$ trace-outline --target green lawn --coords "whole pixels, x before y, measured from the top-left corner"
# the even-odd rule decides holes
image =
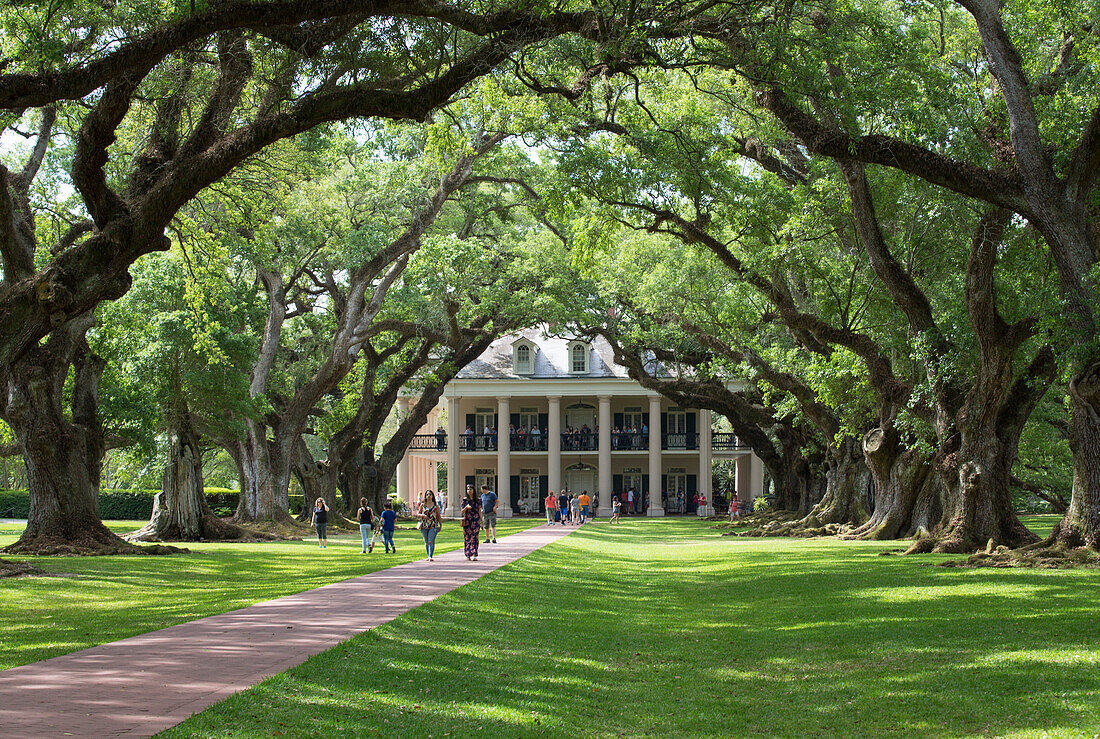
[[[183,736],[601,736],[1093,736],[1100,731],[1099,579],[1095,571],[964,569],[935,568],[941,556],[883,557],[884,543],[723,537],[698,520],[630,520],[619,527],[591,526],[203,712],[164,735]]]
[[[423,543],[417,530],[410,528],[396,531],[397,555],[385,555],[380,543],[370,556],[361,555],[359,533],[331,537],[328,548],[320,551],[315,540],[248,544],[188,543],[191,553],[167,556],[57,557],[6,557],[29,562],[64,577],[2,579],[0,587],[0,669],[20,665],[332,583],[424,556]],[[438,551],[460,548],[462,537],[459,522],[447,522],[437,540]],[[541,523],[536,519],[501,519],[498,535],[507,535]],[[0,523],[0,548],[14,541],[23,527],[19,525]],[[107,525],[118,533],[133,531],[145,522],[110,521]]]

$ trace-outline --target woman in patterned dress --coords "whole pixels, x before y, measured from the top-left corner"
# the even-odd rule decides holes
[[[464,552],[466,559],[476,561],[478,556],[481,508],[480,501],[473,486],[467,484],[462,507],[464,542]]]

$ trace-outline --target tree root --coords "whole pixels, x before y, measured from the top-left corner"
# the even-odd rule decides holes
[[[312,527],[296,522],[292,517],[287,519],[275,521],[242,521],[236,518],[226,520],[247,531],[258,540],[300,540],[312,531]]]
[[[840,536],[853,529],[850,524],[829,523],[822,525],[820,521],[810,517],[799,519],[788,515],[781,517],[776,517],[767,522],[750,521],[751,529],[741,532],[731,531],[724,535],[735,535],[745,537],[783,537],[806,538]]]
[[[174,526],[158,532],[155,522],[151,522],[139,530],[126,534],[123,538],[129,542],[199,541],[216,541],[227,542],[232,541],[245,543],[262,541],[285,540],[289,538],[301,538],[300,535],[292,537],[262,530],[256,524],[246,525],[239,525],[228,519],[222,519],[212,515],[205,515],[201,521],[201,536],[183,536]]]
[[[149,546],[138,546],[120,539],[118,543],[110,542],[67,541],[50,537],[37,537],[30,540],[20,540],[1,550],[10,554],[45,556],[101,556],[124,555],[163,555],[189,552],[189,549],[157,544]]]
[[[4,560],[0,560],[0,578],[30,576],[49,576],[49,573],[26,562],[15,562]]]
[[[1086,547],[1072,547],[1058,541],[1054,535],[1044,540],[1018,549],[1010,549],[1005,546],[994,546],[991,539],[983,551],[977,552],[966,559],[941,562],[936,566],[971,568],[986,567],[1009,568],[1060,569],[1100,569],[1100,552]]]

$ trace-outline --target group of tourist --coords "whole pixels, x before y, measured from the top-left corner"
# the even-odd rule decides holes
[[[613,427],[611,433],[611,445],[613,450],[648,450],[648,443],[649,427],[644,423],[639,427],[629,425],[624,427]]]
[[[362,541],[362,554],[372,553],[377,537],[383,540],[387,553],[396,553],[393,537],[395,527],[396,513],[391,502],[387,501],[378,516],[370,506],[366,498],[361,498],[357,515]],[[318,497],[314,504],[310,524],[316,528],[320,548],[327,548],[327,525],[330,508],[323,498]]]
[[[591,518],[591,510],[594,504],[586,489],[578,495],[574,495],[571,491],[563,490],[555,495],[553,491],[549,491],[544,501],[547,520],[547,525],[559,524],[564,525],[570,524],[581,525]]]

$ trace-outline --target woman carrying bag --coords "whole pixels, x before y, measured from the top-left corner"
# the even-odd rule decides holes
[[[423,537],[429,561],[434,561],[434,554],[435,542],[442,523],[441,513],[433,491],[427,490],[424,495],[423,502],[417,515],[419,520],[417,526]]]

